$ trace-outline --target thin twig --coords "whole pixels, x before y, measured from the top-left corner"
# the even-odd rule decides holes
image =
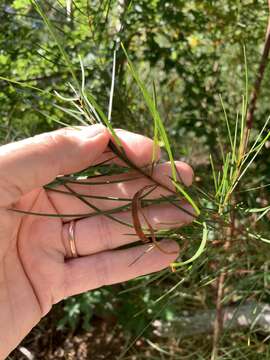
[[[215,360],[217,359],[218,351],[218,346],[220,335],[222,331],[223,326],[222,307],[221,303],[223,298],[225,277],[225,272],[222,272],[219,276],[217,282],[217,290],[216,311],[216,315],[213,328],[214,329],[213,338],[212,352],[211,356],[211,360]]]
[[[217,288],[216,311],[216,317],[214,323],[213,343],[212,348],[211,360],[216,360],[218,357],[218,348],[220,336],[222,332],[223,328],[223,315],[222,302],[224,294],[224,287],[225,281],[228,275],[228,271],[222,271],[219,276],[217,280]],[[234,209],[233,206],[230,215],[231,218],[230,227],[225,228],[226,235],[226,240],[223,246],[225,252],[228,252],[235,234],[235,216]]]
[[[222,315],[224,331],[230,331],[228,332],[238,331],[242,329],[258,330],[262,333],[270,333],[270,308],[269,304],[252,301],[241,304],[236,304],[231,306],[227,306],[222,309]],[[160,330],[161,337],[169,337],[176,333],[182,338],[191,337],[213,333],[214,329],[214,324],[216,316],[216,309],[205,310],[201,309],[194,312],[185,311],[185,314],[180,314],[174,318],[171,322],[162,324],[162,328]]]
[[[254,85],[251,96],[251,98],[247,114],[247,120],[245,132],[245,145],[246,147],[247,143],[249,136],[250,130],[252,129],[254,121],[254,114],[256,110],[256,107],[258,98],[260,91],[261,86],[268,60],[270,49],[270,0],[268,0],[269,12],[268,24],[267,27],[265,40],[264,47],[259,66],[256,79]]]

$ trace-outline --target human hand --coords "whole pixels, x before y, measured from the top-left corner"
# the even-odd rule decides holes
[[[130,229],[102,215],[76,220],[74,237],[79,258],[70,258],[69,227],[70,218],[25,215],[12,211],[11,208],[34,212],[57,214],[73,214],[89,212],[89,207],[75,197],[43,189],[44,185],[54,180],[56,176],[75,172],[102,161],[110,139],[108,131],[102,125],[95,125],[77,130],[63,129],[0,147],[0,359],[5,358],[9,353],[52,307],[56,303],[66,297],[103,286],[120,282],[165,268],[178,256],[178,246],[176,242],[165,240],[161,242],[163,248],[175,254],[165,254],[155,248],[130,265],[148,246],[142,245],[128,249],[114,250],[121,246],[139,240],[134,236],[126,236]],[[94,186],[73,184],[71,188],[84,194],[132,198],[137,191],[151,183],[145,177],[137,180]],[[117,133],[122,142],[127,156],[140,167],[151,163],[153,142],[148,138],[121,130]],[[169,227],[169,223],[183,224],[191,221],[193,217],[168,204],[145,207],[146,215],[154,228]],[[169,186],[170,164],[159,164],[154,171],[154,177]],[[177,161],[177,166],[185,185],[191,185],[193,174],[191,168],[183,163]],[[101,199],[91,199],[92,203],[102,209],[112,208],[112,201]],[[115,214],[124,221],[132,222],[132,215],[128,212]],[[161,188],[157,188],[149,197],[159,197],[161,193],[166,194]],[[113,201],[113,207],[122,205],[124,202]],[[182,206],[190,210],[190,206],[183,202]]]

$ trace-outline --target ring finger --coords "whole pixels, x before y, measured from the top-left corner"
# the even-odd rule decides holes
[[[112,219],[103,215],[99,215],[95,217],[78,220],[75,223],[73,235],[75,240],[78,255],[83,256],[117,248],[130,243],[135,242],[140,240],[136,234],[135,230],[132,223],[132,216],[130,211],[114,214]],[[146,207],[143,209],[144,214],[151,225],[154,229],[168,229],[184,225],[192,221],[194,218],[187,213],[169,204],[163,205],[159,204]],[[63,241],[65,254],[69,257],[71,254],[70,233],[69,235],[70,223],[63,224]],[[178,204],[190,213],[192,209],[190,205],[183,201]],[[141,224],[147,228],[142,218]],[[125,223],[130,225],[132,226],[125,225]]]

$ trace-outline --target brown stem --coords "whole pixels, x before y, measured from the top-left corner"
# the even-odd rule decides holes
[[[224,290],[223,292],[226,273],[222,272],[219,276],[217,283],[217,290],[216,311],[216,315],[213,328],[214,329],[213,338],[212,352],[211,356],[211,360],[215,360],[217,359],[218,351],[218,344],[221,332],[222,332],[223,326],[222,305],[222,301]]]
[[[217,282],[217,286],[216,309],[216,315],[213,330],[214,330],[213,337],[213,342],[212,349],[211,360],[216,360],[218,356],[218,347],[220,336],[222,332],[223,328],[223,314],[222,301],[224,293],[224,287],[225,281],[228,275],[228,271],[223,270],[219,276]],[[236,228],[235,223],[235,213],[233,208],[230,214],[230,227],[226,229],[225,240],[223,247],[225,252],[228,252],[231,246],[231,243],[234,237]]]
[[[251,99],[247,115],[247,129],[249,130],[252,128],[254,120],[254,114],[256,109],[256,105],[261,86],[261,85],[267,64],[269,54],[270,50],[270,14],[269,16],[268,27],[267,27],[265,43],[264,42],[264,47],[259,66],[258,71],[253,90],[251,95]],[[269,8],[270,11],[270,0],[268,0]]]
[[[270,306],[266,303],[248,301],[241,304],[235,304],[231,306],[227,306],[222,309],[223,329],[231,333],[235,331],[255,329],[260,331],[261,334],[269,334],[270,328]],[[216,309],[205,310],[201,309],[194,312],[185,312],[185,314],[181,313],[173,319],[170,323],[166,324],[160,330],[162,338],[169,338],[173,336],[177,333],[181,338],[194,337],[194,336],[210,334],[214,332],[214,323],[216,316]]]

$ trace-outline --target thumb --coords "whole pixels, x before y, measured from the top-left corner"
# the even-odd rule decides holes
[[[17,201],[24,194],[34,189],[44,185],[54,180],[57,175],[66,174],[78,171],[90,165],[101,155],[108,145],[109,138],[109,134],[106,128],[101,125],[98,124],[87,127],[79,127],[76,129],[66,128],[43,134],[30,138],[0,147],[0,207],[8,206]]]

